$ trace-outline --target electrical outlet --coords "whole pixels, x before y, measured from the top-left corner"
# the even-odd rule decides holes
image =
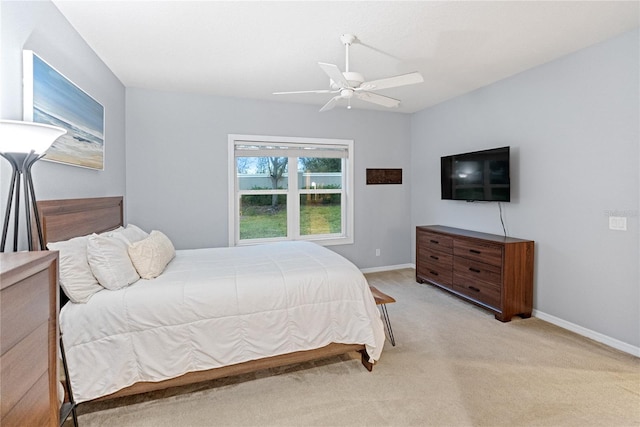
[[[626,231],[627,229],[627,218],[625,217],[618,217],[610,216],[609,219],[609,229],[614,230]]]
[[[376,252],[375,250],[376,257],[380,256],[380,249],[376,249]]]

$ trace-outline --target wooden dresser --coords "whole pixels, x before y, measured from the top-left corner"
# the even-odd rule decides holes
[[[532,314],[534,242],[532,241],[442,226],[433,226],[417,226],[416,231],[416,280],[421,283],[428,282],[469,301],[493,311],[496,319],[507,323],[515,314],[526,319]]]
[[[58,426],[60,414],[57,392],[58,294],[58,251],[0,253],[0,376],[1,414],[0,423],[1,427],[24,426]]]

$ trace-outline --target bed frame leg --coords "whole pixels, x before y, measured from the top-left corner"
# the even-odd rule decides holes
[[[369,362],[369,357],[365,349],[362,350],[358,350],[361,354],[361,362],[364,367],[369,371],[371,372],[373,368],[373,363]]]

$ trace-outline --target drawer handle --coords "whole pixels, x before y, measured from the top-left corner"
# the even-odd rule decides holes
[[[481,251],[472,249],[470,249],[469,252],[476,254],[481,254]]]
[[[436,276],[440,275],[436,272],[434,271],[433,271],[430,270],[430,273]]]
[[[480,273],[481,271],[481,270],[471,267],[469,267],[469,270],[475,273]]]
[[[468,288],[476,292],[480,292],[480,289],[473,286],[468,286]]]
[[[432,255],[430,255],[430,259],[431,258],[435,260],[438,260],[439,258],[439,257]]]
[[[435,244],[439,244],[439,241],[431,239],[430,242]]]

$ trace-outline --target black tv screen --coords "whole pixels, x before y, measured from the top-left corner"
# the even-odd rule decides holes
[[[441,157],[441,192],[443,200],[486,201],[495,201],[510,202],[510,147],[497,148]]]

